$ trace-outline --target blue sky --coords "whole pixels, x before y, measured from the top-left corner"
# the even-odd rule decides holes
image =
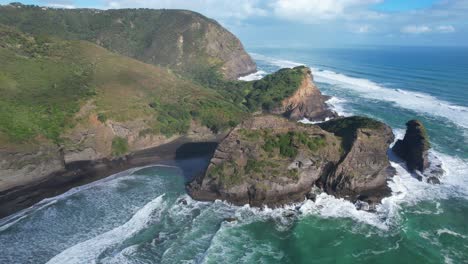
[[[194,10],[217,20],[226,27],[240,37],[247,47],[264,46],[333,47],[370,45],[423,46],[435,46],[439,45],[448,46],[468,46],[468,0],[101,0],[97,1],[83,0],[26,0],[22,3],[67,8],[87,7],[104,9],[115,8],[173,8]],[[6,4],[12,1],[0,0],[0,4]]]

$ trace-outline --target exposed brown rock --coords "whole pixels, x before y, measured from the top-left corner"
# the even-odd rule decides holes
[[[430,147],[428,136],[424,126],[420,121],[416,120],[411,120],[406,123],[407,128],[406,133],[403,140],[398,140],[393,148],[393,152],[401,158],[406,162],[407,168],[411,171],[417,170],[422,172],[429,167],[428,151]]]
[[[304,200],[315,183],[322,185],[327,192],[353,200],[364,198],[372,202],[377,201],[388,194],[386,180],[393,175],[387,155],[388,144],[394,139],[390,128],[384,124],[367,118],[343,118],[323,126],[328,132],[316,125],[304,125],[276,116],[265,115],[253,117],[234,129],[219,145],[212,159],[206,174],[190,184],[187,189],[193,198],[201,200],[223,199],[236,204],[249,204],[254,206],[279,205]],[[278,143],[270,148],[272,138]],[[345,131],[351,138],[342,136]]]
[[[15,187],[22,186],[34,181],[41,181],[51,174],[65,171],[65,164],[60,150],[57,145],[50,143],[44,143],[41,145],[31,145],[27,147],[29,149],[9,148],[4,148],[0,149],[0,194],[4,191]]]
[[[281,114],[290,119],[295,120],[306,118],[312,121],[322,121],[328,118],[333,118],[337,117],[337,114],[329,108],[325,102],[328,98],[322,94],[313,81],[313,77],[310,68],[304,68],[304,78],[300,86],[292,96],[282,101],[281,106],[273,110],[272,113],[277,114]]]
[[[394,137],[391,129],[387,125],[383,125],[377,128],[358,128],[354,133],[350,148],[345,155],[343,159],[333,172],[327,177],[326,184],[326,188],[327,192],[342,197],[346,197],[352,200],[359,199],[365,200],[370,199],[370,202],[377,201],[390,194],[390,190],[387,186],[386,182],[395,173],[389,162],[387,155],[388,146],[393,141]]]

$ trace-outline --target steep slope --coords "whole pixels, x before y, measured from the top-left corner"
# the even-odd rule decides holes
[[[393,148],[393,151],[406,162],[407,166],[410,171],[418,170],[423,173],[425,169],[429,168],[429,163],[428,152],[430,148],[430,144],[426,130],[424,126],[420,121],[416,120],[411,120],[406,123],[407,129],[403,140],[398,140]]]
[[[137,150],[160,145],[181,136],[202,132],[196,137],[208,136],[237,124],[247,113],[226,101],[215,91],[201,87],[178,77],[168,70],[151,65],[110,52],[92,43],[81,41],[66,41],[23,34],[13,29],[0,25],[0,96],[0,191],[64,171],[68,164],[78,161],[89,161],[120,156]]]
[[[277,114],[281,114],[290,119],[298,120],[306,118],[312,121],[321,121],[330,118],[338,117],[336,116],[338,115],[329,109],[325,102],[326,98],[321,93],[314,83],[312,74],[310,69],[305,67],[295,68],[302,71],[302,79],[299,87],[294,92],[292,95],[284,99],[279,106],[274,107],[270,112]]]
[[[227,81],[216,79],[212,82],[206,81],[207,85],[213,89],[219,91],[224,97],[242,108],[246,108],[251,112],[260,112],[281,115],[294,120],[299,120],[303,118],[307,118],[314,121],[320,121],[338,116],[330,109],[325,102],[327,98],[323,96],[314,83],[311,71],[308,67],[303,66],[299,66],[291,69],[287,68],[281,69],[274,73],[270,74],[259,80],[245,82],[241,81]]]
[[[240,41],[232,34],[215,21],[194,12],[183,10],[122,9],[114,10],[74,9],[73,10],[45,8],[17,4],[0,6],[0,23],[16,27],[25,32],[36,34],[52,35],[67,39],[88,40],[114,52],[134,58],[150,64],[170,67],[187,76],[195,76],[209,74],[213,69],[218,70],[228,79],[235,79],[240,76],[249,74],[256,70],[256,65],[245,51]]]
[[[200,177],[188,186],[189,193],[196,199],[205,200],[223,199],[236,204],[250,204],[254,206],[271,205],[275,206],[304,200],[314,184],[319,186],[329,193],[352,200],[360,199],[373,204],[390,193],[385,181],[393,175],[387,155],[388,145],[394,139],[390,128],[384,124],[368,118],[360,117],[343,118],[323,123],[319,126],[315,125],[305,125],[276,116],[263,115],[253,117],[235,128],[219,145],[204,176]]]

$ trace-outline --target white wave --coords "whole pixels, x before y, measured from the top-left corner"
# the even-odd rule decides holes
[[[353,114],[353,113],[345,107],[345,106],[347,102],[345,99],[333,96],[328,100],[326,102],[331,108],[331,109],[337,113],[341,116],[345,116],[345,117],[354,115]]]
[[[322,121],[312,121],[306,118],[304,118],[298,121],[299,122],[305,124],[317,124],[325,122],[330,120],[330,118],[326,117],[328,118],[324,118],[326,119]]]
[[[403,90],[404,89],[393,89],[385,87],[379,84],[367,79],[353,77],[327,70],[321,70],[310,65],[315,81],[339,86],[344,89],[348,89],[360,93],[360,95],[366,98],[383,101],[391,102],[400,107],[421,113],[446,118],[454,123],[468,129],[468,108],[463,106],[455,105],[427,94]],[[253,58],[260,61],[283,68],[290,68],[306,64],[297,62],[273,58],[259,54],[252,53]]]
[[[111,247],[118,244],[135,235],[140,231],[147,227],[156,219],[160,218],[166,205],[163,199],[164,194],[148,203],[135,214],[133,216],[130,220],[121,226],[100,235],[91,239],[75,245],[63,251],[48,261],[49,264],[55,263],[59,264],[66,263],[96,263],[97,259],[102,252]]]
[[[331,195],[325,193],[321,193],[316,197],[316,201],[314,202],[310,200],[306,201],[300,208],[301,213],[305,215],[318,215],[322,217],[329,218],[350,218],[355,220],[361,222],[365,223],[383,230],[388,230],[389,226],[384,219],[384,222],[379,214],[369,212],[361,210],[357,210],[354,204],[348,201],[341,198],[337,198]]]
[[[272,58],[270,57],[255,53],[250,53],[250,54],[255,60],[262,61],[266,62],[272,65],[277,66],[281,68],[293,68],[299,66],[305,65],[304,63],[296,62],[288,60],[284,60]]]
[[[466,239],[466,236],[453,231],[446,228],[442,228],[444,229],[438,229],[436,232],[438,236],[440,236],[444,234],[445,234]]]
[[[458,125],[468,128],[468,108],[462,106],[454,105],[450,103],[426,94],[398,89],[393,89],[387,88],[367,79],[357,78],[327,70],[321,70],[314,68],[312,68],[313,73],[316,81],[336,85],[342,88],[352,90],[359,93],[366,98],[390,102],[400,107],[412,110],[418,112],[446,118]]]
[[[212,242],[203,257],[198,263],[270,263],[272,258],[281,263],[281,261],[285,255],[279,248],[272,243],[265,241],[259,242],[250,232],[240,229],[231,229],[230,226],[223,224],[213,238]]]
[[[179,169],[178,167],[166,165],[147,165],[149,166],[138,167],[129,169],[90,183],[80,186],[75,187],[62,194],[52,197],[44,199],[33,205],[7,217],[0,219],[0,232],[5,231],[19,222],[25,219],[30,215],[41,210],[45,209],[61,200],[64,200],[78,193],[100,186],[106,185],[108,187],[111,183],[115,186],[119,185],[119,180],[128,180],[136,172],[142,169],[153,167],[167,167]]]
[[[377,228],[381,230],[386,231],[398,224],[400,220],[400,210],[402,205],[414,205],[421,201],[425,201],[437,199],[446,199],[450,197],[461,195],[468,196],[468,182],[466,175],[468,175],[468,167],[467,162],[433,151],[432,155],[438,157],[442,162],[445,173],[441,179],[441,184],[431,184],[424,181],[420,181],[408,172],[404,164],[398,161],[391,161],[391,165],[396,169],[396,175],[387,182],[392,191],[392,195],[383,199],[380,205],[377,205],[375,213],[356,209],[355,205],[349,201],[342,199],[323,193],[317,196],[315,201],[307,200],[302,203],[295,204],[273,209],[268,207],[260,208],[253,208],[247,205],[236,209],[235,216],[240,222],[236,224],[242,224],[249,223],[253,221],[263,221],[267,219],[273,219],[277,225],[277,229],[288,229],[296,219],[286,216],[292,213],[297,214],[299,211],[303,216],[314,215],[327,218],[349,218],[354,220]],[[403,138],[405,131],[401,129],[397,129],[393,131],[396,136],[395,142],[391,146],[395,143],[397,139]],[[440,203],[437,203],[434,211],[423,213],[434,214],[441,214]],[[227,203],[223,202],[227,206],[232,206]]]
[[[239,80],[244,81],[250,81],[259,80],[263,78],[267,73],[264,71],[260,70],[256,72],[246,76],[240,77]]]

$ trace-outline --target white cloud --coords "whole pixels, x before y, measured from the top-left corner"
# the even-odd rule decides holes
[[[437,31],[441,33],[451,33],[455,32],[455,28],[451,25],[441,25],[436,28]]]
[[[420,26],[414,25],[410,25],[403,27],[401,30],[402,33],[415,34],[419,34],[428,33],[432,31],[432,30],[429,26],[423,25],[418,25]]]
[[[292,20],[307,22],[316,22],[324,20],[329,20],[339,18],[345,18],[352,19],[358,16],[364,16],[370,18],[376,18],[380,16],[379,13],[373,12],[368,10],[368,6],[382,2],[382,0],[277,0],[271,4],[274,14],[280,17]]]
[[[424,25],[418,25],[420,26],[413,25],[404,26],[401,30],[402,33],[415,34],[420,34],[433,32],[440,33],[451,33],[455,32],[455,28],[451,25],[443,25],[432,27],[431,27]]]
[[[105,4],[107,8],[140,8],[138,7],[161,9],[159,8],[176,9],[186,9],[202,13],[207,16],[219,19],[227,18],[244,19],[254,16],[263,16],[267,14],[266,10],[259,7],[259,0],[180,0],[107,0]]]
[[[71,9],[76,8],[72,0],[52,0],[48,1],[46,0],[42,0],[39,2],[44,3],[45,6],[54,8],[58,8]]]
[[[47,4],[46,5],[46,6],[54,8],[67,9],[73,9],[77,7],[73,5],[61,4],[53,3],[49,3]]]
[[[374,27],[366,24],[367,25],[359,25],[351,26],[350,29],[351,32],[362,34],[369,33],[373,31],[374,31]]]

